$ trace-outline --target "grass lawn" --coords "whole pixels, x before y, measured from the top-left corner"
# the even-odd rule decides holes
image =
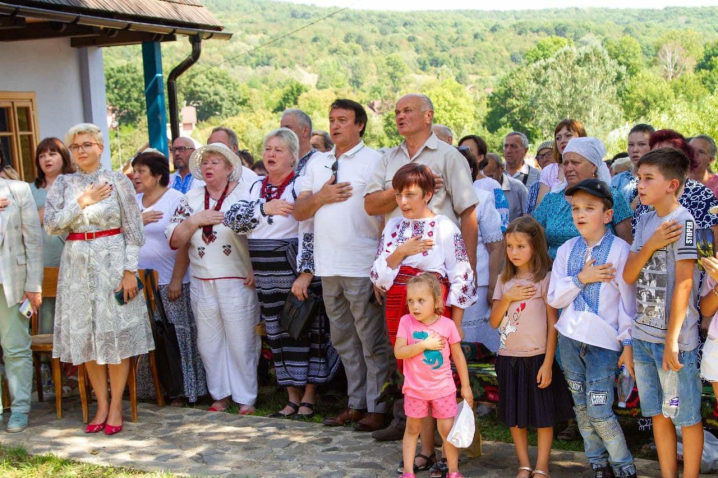
[[[163,473],[150,473],[129,469],[99,466],[59,458],[53,455],[31,455],[21,446],[10,448],[0,446],[0,476],[9,478],[20,477],[26,478],[55,477],[149,477],[170,477],[174,475]]]

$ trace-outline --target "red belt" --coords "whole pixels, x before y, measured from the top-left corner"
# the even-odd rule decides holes
[[[101,237],[105,237],[117,235],[121,233],[121,228],[116,228],[103,231],[92,232],[78,233],[72,233],[68,234],[66,240],[70,241],[77,240],[93,240]]]

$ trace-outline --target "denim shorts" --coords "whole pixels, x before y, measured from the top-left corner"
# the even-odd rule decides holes
[[[663,393],[661,385],[667,374],[662,368],[664,344],[652,343],[633,338],[633,351],[636,379],[639,395],[642,414],[645,417],[651,417],[662,414],[662,407]],[[679,352],[679,360],[683,367],[678,373],[680,405],[677,416],[672,419],[675,426],[692,426],[702,421],[700,409],[701,403],[701,383],[699,370],[697,366],[697,357],[698,347],[692,350]]]

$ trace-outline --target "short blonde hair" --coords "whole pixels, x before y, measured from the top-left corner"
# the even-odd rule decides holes
[[[77,135],[86,134],[92,135],[97,143],[104,146],[104,138],[102,130],[97,126],[93,124],[89,123],[82,123],[76,125],[71,128],[65,136],[65,143],[68,148],[71,145],[74,139]]]
[[[278,139],[286,146],[295,161],[298,159],[299,149],[299,144],[297,135],[291,130],[287,128],[279,128],[269,132],[264,138],[263,142],[263,146],[266,147],[267,142],[271,139],[276,137]]]

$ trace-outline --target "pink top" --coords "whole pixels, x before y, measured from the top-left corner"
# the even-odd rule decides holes
[[[515,284],[534,284],[538,287],[535,295],[529,300],[511,303],[499,327],[500,339],[499,355],[507,356],[528,357],[545,353],[547,338],[547,298],[550,280],[550,274],[537,284],[529,280],[515,278],[504,284],[499,276],[495,289],[493,300],[500,300]]]
[[[407,340],[407,344],[411,345],[427,338],[433,331],[447,339],[447,345],[441,350],[427,350],[409,359],[404,359],[403,363],[404,381],[403,390],[404,395],[424,400],[431,400],[441,398],[456,392],[456,387],[452,376],[449,344],[460,343],[460,337],[456,326],[452,320],[442,316],[439,320],[429,326],[415,319],[410,313],[401,317],[396,338],[403,338]]]

